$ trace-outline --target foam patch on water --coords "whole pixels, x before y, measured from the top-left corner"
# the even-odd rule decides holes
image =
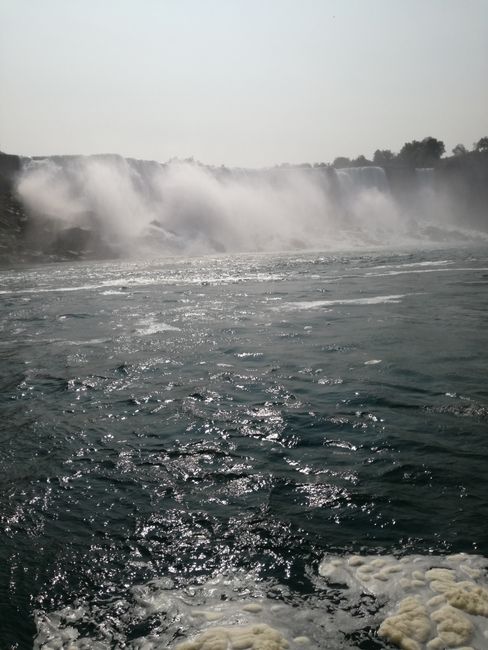
[[[414,268],[417,267],[438,266],[442,266],[454,263],[452,260],[440,260],[436,261],[427,261],[407,263],[388,264],[378,265],[370,267],[374,269],[397,268],[406,268],[410,267]],[[361,267],[355,267],[356,269]]]
[[[488,561],[480,556],[459,554],[448,556],[428,556],[412,555],[400,559],[390,555],[327,555],[320,565],[314,592],[303,597],[282,585],[257,581],[251,574],[222,576],[201,584],[177,588],[170,579],[160,579],[132,587],[124,596],[107,603],[79,601],[55,612],[37,612],[35,617],[37,629],[34,650],[52,650],[63,648],[74,650],[125,648],[132,650],[253,650],[355,650],[359,647],[375,648],[396,647],[406,650],[485,650],[488,646]]]
[[[424,268],[420,269],[416,268],[411,268],[407,270],[392,270],[384,273],[370,272],[365,273],[365,276],[370,277],[381,277],[410,274],[430,273],[451,272],[473,272],[488,271],[488,268],[484,267],[462,268],[437,268]]]
[[[112,339],[106,338],[98,338],[100,339],[93,338],[95,339],[79,340],[60,340],[58,339],[49,342],[64,344],[63,345],[75,346],[92,345],[97,345],[105,343]]]
[[[245,626],[218,627],[212,628],[197,636],[194,640],[181,643],[176,646],[176,650],[284,650],[289,647],[288,641],[283,637],[279,631],[265,624]]]
[[[401,294],[395,295],[374,296],[365,298],[347,299],[325,300],[292,302],[286,303],[287,308],[302,309],[314,309],[324,307],[329,307],[341,305],[372,305],[381,304],[398,303],[408,294]]]
[[[27,294],[76,292],[87,291],[100,291],[100,295],[113,295],[124,296],[124,291],[151,288],[159,286],[168,286],[177,284],[206,286],[211,285],[219,286],[252,282],[266,283],[284,280],[284,275],[257,271],[252,273],[246,272],[216,274],[211,272],[200,274],[191,273],[163,275],[154,271],[139,277],[132,277],[122,270],[123,277],[85,284],[66,286],[57,286],[43,287],[38,285],[24,288],[0,289],[0,295],[14,295]]]
[[[302,602],[293,606],[288,603],[289,595],[285,587],[274,586],[270,591],[244,577],[238,578],[217,578],[201,585],[174,590],[170,580],[157,580],[131,589],[126,599],[120,599],[105,607],[80,603],[51,613],[37,612],[36,617],[37,635],[34,642],[34,650],[52,650],[62,648],[73,650],[105,650],[124,647],[133,650],[296,650],[332,647],[353,650],[353,646],[340,642],[340,635],[333,628],[330,617],[325,609],[309,607]],[[145,633],[134,638],[133,629],[145,629]]]
[[[319,568],[319,573],[330,584],[336,585],[347,594],[369,594],[384,605],[381,611],[383,618],[377,630],[379,636],[405,650],[444,650],[448,648],[482,650],[488,647],[488,585],[487,576],[488,560],[479,556],[459,554],[448,556],[409,556],[399,559],[392,556],[352,556],[348,557],[326,556]]]
[[[144,336],[149,335],[155,334],[167,331],[180,331],[180,328],[171,325],[163,322],[157,321],[155,318],[149,317],[147,319],[139,321],[138,325],[141,325],[136,330],[137,334]]]

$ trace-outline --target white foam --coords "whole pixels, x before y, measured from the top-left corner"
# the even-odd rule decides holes
[[[75,605],[49,613],[37,611],[35,617],[38,632],[34,643],[34,650],[51,650],[64,647],[74,650],[107,650],[116,646],[134,650],[282,650],[287,647],[291,650],[357,650],[357,636],[381,637],[405,650],[444,650],[448,648],[486,650],[488,635],[488,561],[480,556],[460,554],[448,556],[407,556],[400,559],[390,555],[327,555],[319,566],[319,591],[303,599],[282,585],[257,581],[251,574],[221,576],[202,584],[176,589],[170,579],[161,579],[133,587],[123,598],[103,604],[77,601]],[[133,637],[134,627],[152,631]]]
[[[381,277],[398,275],[409,274],[429,273],[450,272],[471,272],[488,271],[488,267],[474,267],[472,268],[430,268],[420,269],[396,270],[389,271],[385,273],[366,272],[364,276],[371,277]]]
[[[139,321],[137,324],[141,326],[136,329],[137,334],[144,336],[151,335],[167,331],[180,331],[180,328],[163,322],[158,321],[153,317],[148,317],[147,319]]]
[[[52,613],[36,612],[35,619],[38,633],[34,641],[34,650],[52,650],[65,647],[75,650],[108,649],[116,647],[138,650],[253,650],[297,650],[339,647],[345,650],[353,650],[353,646],[340,642],[342,634],[331,628],[329,614],[323,609],[311,609],[302,602],[298,608],[286,603],[287,589],[275,584],[273,588],[273,599],[266,597],[264,584],[253,581],[248,575],[237,577],[221,577],[201,585],[175,590],[168,578],[133,587],[126,599],[120,599],[101,608],[98,603],[91,606],[86,603],[64,608]],[[127,622],[142,624],[160,619],[159,633],[148,633],[137,638],[127,638],[122,630]],[[92,636],[84,636],[90,628]]]
[[[246,282],[257,282],[262,283],[278,281],[285,279],[282,275],[268,273],[256,272],[231,275],[224,273],[220,275],[172,275],[164,276],[152,273],[152,276],[128,277],[106,280],[100,283],[85,284],[70,286],[34,287],[5,290],[0,290],[1,295],[35,294],[44,293],[91,291],[103,289],[100,295],[124,295],[122,289],[135,289],[153,286],[181,284],[188,285],[221,285],[236,284]],[[111,287],[121,287],[119,291],[108,289]]]
[[[440,260],[438,261],[428,261],[409,263],[388,264],[382,265],[378,265],[370,268],[376,269],[395,268],[402,268],[432,266],[443,266],[454,262],[450,260]],[[355,267],[357,269],[361,267]]]
[[[175,650],[284,650],[289,647],[288,641],[283,637],[279,631],[265,624],[257,624],[259,625],[243,626],[217,627],[209,629],[197,636],[194,640],[181,643],[177,645]]]
[[[340,378],[323,377],[319,379],[317,383],[321,385],[339,385],[343,383],[344,383],[344,379]]]
[[[330,307],[340,305],[369,305],[382,304],[397,303],[401,302],[401,299],[411,294],[399,294],[397,295],[393,295],[375,296],[364,298],[347,299],[325,300],[309,301],[291,302],[285,303],[286,307],[294,309],[314,309],[324,307]],[[274,309],[280,309],[279,307]]]
[[[102,285],[98,284],[84,284],[86,285],[72,286],[65,287],[67,286],[45,288],[37,287],[21,289],[14,289],[0,292],[6,294],[35,294],[40,293],[63,292],[72,292],[77,291],[90,290],[94,289],[101,288]]]
[[[377,633],[404,650],[441,650],[469,645],[473,649],[484,650],[488,633],[488,582],[486,576],[488,561],[480,556],[459,554],[448,556],[410,556],[400,559],[390,556],[353,556],[347,557],[327,556],[320,565],[319,572],[328,582],[341,585],[347,594],[370,594],[380,602],[387,602],[381,610],[383,618]]]
[[[58,340],[52,342],[68,345],[82,346],[85,345],[95,345],[105,343],[112,339],[106,338],[98,338],[100,339],[93,338],[95,339],[79,340]]]

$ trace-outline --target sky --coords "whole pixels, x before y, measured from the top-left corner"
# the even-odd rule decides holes
[[[282,163],[331,162],[336,156],[372,156],[376,148],[398,151],[406,141],[431,136],[444,140],[447,152],[460,142],[468,147],[488,133],[488,0],[0,0],[0,151],[22,155],[115,153],[137,158],[157,160],[192,157],[210,165],[261,167]]]

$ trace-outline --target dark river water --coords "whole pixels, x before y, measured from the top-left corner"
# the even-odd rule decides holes
[[[292,648],[393,648],[377,632],[380,609],[388,606],[389,592],[344,589],[344,581],[321,577],[318,568],[325,555],[339,563],[354,554],[441,564],[448,555],[481,565],[488,554],[488,250],[473,249],[333,255],[317,253],[180,259],[140,263],[69,263],[0,271],[0,522],[0,648],[172,648],[216,624],[242,625],[259,621],[279,629]],[[195,644],[187,648],[235,648],[230,645]],[[472,638],[470,647],[486,648],[483,642]],[[259,644],[242,648],[282,648]],[[487,586],[483,567],[477,578]]]

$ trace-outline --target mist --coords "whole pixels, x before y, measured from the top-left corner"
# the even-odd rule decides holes
[[[67,249],[103,257],[133,257],[311,249],[338,250],[408,245],[466,239],[472,236],[458,225],[446,195],[434,187],[432,170],[417,170],[407,186],[392,188],[384,170],[378,166],[337,170],[330,167],[281,167],[263,170],[212,168],[190,162],[176,162],[165,164],[108,156],[57,157],[25,161],[17,183],[17,193],[29,216],[29,236],[48,251]]]

